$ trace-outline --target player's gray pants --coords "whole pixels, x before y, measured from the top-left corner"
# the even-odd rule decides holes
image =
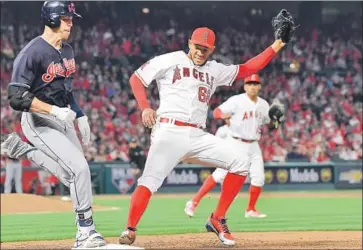
[[[89,167],[84,155],[82,147],[75,131],[74,124],[70,122],[66,123],[50,115],[34,113],[23,112],[21,122],[23,132],[27,138],[38,150],[31,151],[27,155],[29,159],[41,167],[46,169],[59,178],[62,183],[70,188],[71,197],[73,202],[74,211],[79,211],[86,210],[92,206],[92,198],[91,177]]]
[[[21,162],[17,160],[6,159],[6,169],[5,188],[4,193],[11,193],[12,185],[12,181],[14,178],[15,185],[15,189],[17,193],[23,193],[22,184],[22,169]]]

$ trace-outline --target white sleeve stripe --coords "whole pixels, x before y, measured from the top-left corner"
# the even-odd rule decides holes
[[[20,87],[26,87],[24,88],[30,89],[30,86],[26,84],[22,83],[21,83],[12,82],[8,85]]]
[[[145,81],[137,71],[135,71],[135,75],[141,80],[145,87],[148,87],[150,85],[145,82]]]
[[[238,74],[239,70],[239,65],[235,65],[238,67],[236,67],[236,71],[231,81],[228,85],[229,86],[233,85],[232,84],[235,80]]]

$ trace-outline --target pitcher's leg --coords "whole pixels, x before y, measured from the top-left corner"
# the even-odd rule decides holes
[[[184,211],[188,216],[193,217],[196,209],[199,204],[200,200],[215,187],[217,183],[223,183],[223,181],[225,177],[228,172],[227,170],[219,168],[218,168],[211,174],[213,175],[208,176],[206,180],[203,183],[203,184],[198,191],[194,197],[186,203],[186,205]]]
[[[193,150],[197,153],[192,157],[203,165],[208,165],[226,169],[228,172],[225,176],[222,186],[221,194],[217,208],[213,214],[218,218],[223,218],[225,215],[230,205],[242,187],[249,169],[249,158],[247,154],[240,151],[245,150],[240,142],[236,141],[224,140],[207,133],[205,133],[195,139]]]
[[[168,149],[164,148],[159,144],[156,143],[151,145],[143,174],[138,181],[138,185],[133,194],[131,198],[129,215],[128,220],[127,227],[136,228],[137,225],[148,204],[151,197],[152,193],[156,192],[162,184],[164,180],[167,176],[178,163],[184,154],[180,149],[180,151],[174,146],[169,145]]]
[[[229,171],[223,181],[221,193],[217,207],[208,220],[206,226],[207,230],[216,233],[221,241],[226,245],[234,245],[235,243],[226,223],[225,216],[230,206],[242,187],[248,172],[248,166],[249,166],[247,154],[241,153],[241,148],[237,142],[224,140],[207,133],[196,136],[193,145],[193,150],[195,153],[194,158],[198,159],[202,165],[221,167]]]
[[[188,152],[188,147],[186,138],[187,133],[181,129],[164,129],[162,128],[154,133],[151,145],[146,162],[144,171],[141,177],[139,178],[137,187],[133,193],[131,198],[127,224],[125,231],[121,233],[119,240],[119,244],[131,244],[135,241],[136,237],[135,231],[137,226],[149,203],[152,193],[156,192],[163,182],[166,177],[179,162],[182,157]]]

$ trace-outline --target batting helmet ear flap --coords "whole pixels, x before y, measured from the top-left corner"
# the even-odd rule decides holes
[[[51,28],[56,28],[60,26],[60,17],[59,15],[55,13],[51,13],[46,19],[47,20],[43,20],[44,24]]]

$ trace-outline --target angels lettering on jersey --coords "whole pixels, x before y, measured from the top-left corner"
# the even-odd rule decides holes
[[[201,83],[205,83],[210,86],[200,86],[198,89],[198,99],[200,102],[208,104],[211,96],[211,92],[213,88],[213,84],[215,79],[212,75],[211,77],[207,72],[202,72],[197,70],[196,68],[182,67],[182,71],[178,65],[173,69],[174,72],[172,80],[173,85],[176,81],[182,80],[182,78],[188,78],[192,77],[196,80],[200,81]]]
[[[250,110],[248,111],[244,111],[243,115],[242,120],[243,121],[250,119],[254,117],[258,119],[261,119],[262,121],[263,117],[264,117],[262,112],[260,111],[254,110]]]
[[[270,119],[268,115],[269,105],[265,99],[258,97],[256,102],[251,101],[245,92],[244,94],[236,95],[231,97],[225,102],[218,107],[223,113],[231,115],[230,124],[230,128],[234,137],[236,137],[248,140],[259,140],[262,132],[262,127],[270,122]]]
[[[177,66],[175,66],[174,71],[174,73],[172,81],[173,85],[177,80],[181,80],[184,77],[192,77],[195,79],[212,86],[215,79],[212,75],[211,77],[207,72],[201,72],[199,71],[195,68],[184,67],[180,68]]]

